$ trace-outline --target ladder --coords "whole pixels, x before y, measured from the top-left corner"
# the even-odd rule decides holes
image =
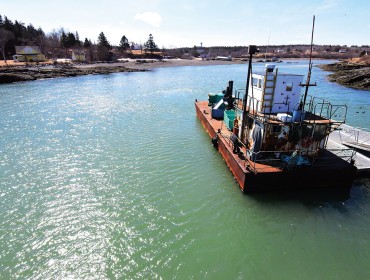
[[[262,98],[262,112],[265,113],[271,113],[272,110],[274,97],[277,74],[278,69],[275,70],[277,71],[272,72],[268,72],[266,68],[264,83],[264,86]]]

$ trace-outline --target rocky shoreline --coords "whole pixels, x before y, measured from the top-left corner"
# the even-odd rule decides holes
[[[233,64],[246,63],[242,61],[217,61],[191,60],[180,59],[158,60],[129,60],[124,62],[108,63],[81,64],[71,65],[38,65],[28,66],[24,65],[20,66],[4,66],[0,67],[0,84],[11,83],[25,81],[31,81],[39,79],[44,79],[62,77],[70,77],[83,75],[100,74],[106,74],[122,72],[135,72],[148,71],[155,68],[166,67],[189,66],[197,66],[216,65]]]
[[[146,61],[138,63],[137,61],[128,61],[124,63],[111,63],[93,64],[71,65],[62,65],[24,66],[0,67],[0,84],[11,83],[25,81],[31,81],[39,79],[43,79],[63,77],[71,77],[85,75],[102,74],[106,74],[122,72],[132,72],[147,71],[155,68],[164,67],[187,66],[197,66],[214,65],[233,64],[246,63],[242,61],[214,61],[188,60],[172,59],[174,60],[150,61]],[[320,65],[323,70],[332,72],[334,73],[328,75],[328,79],[341,85],[357,89],[366,90],[370,90],[370,59],[364,58],[357,58],[351,60],[341,61],[336,63]]]
[[[129,68],[119,65],[120,66],[114,65],[116,66],[100,66],[86,67],[64,66],[44,66],[36,67],[38,66],[30,67],[8,67],[0,68],[0,84],[11,83],[25,81],[31,81],[39,79],[43,79],[63,77],[71,77],[84,75],[105,74],[115,73],[122,72],[129,72],[148,71],[145,69],[137,69]]]
[[[365,60],[354,59],[356,60],[350,60],[342,61],[335,63],[318,66],[324,70],[332,72],[334,73],[328,75],[329,81],[337,83],[344,86],[356,89],[366,90],[370,90],[370,64]]]

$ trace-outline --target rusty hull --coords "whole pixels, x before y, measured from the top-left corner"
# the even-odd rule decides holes
[[[237,181],[243,193],[259,192],[286,189],[294,189],[337,188],[347,188],[351,187],[356,172],[356,168],[330,152],[326,151],[324,156],[320,159],[323,164],[318,163],[313,166],[306,166],[292,170],[285,170],[275,167],[267,165],[254,163],[247,158],[241,158],[236,154],[233,153],[233,148],[230,139],[231,132],[227,128],[223,121],[212,119],[211,115],[211,111],[207,101],[195,101],[196,115],[211,138],[215,137],[219,129],[220,133],[218,139],[218,150]],[[245,148],[242,148],[242,152],[246,154]]]

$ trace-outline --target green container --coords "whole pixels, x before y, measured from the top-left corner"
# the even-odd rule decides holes
[[[220,93],[217,93],[215,97],[216,99],[215,103],[218,103],[222,98],[223,100],[224,94]]]
[[[214,104],[212,103],[216,103],[216,94],[214,93],[209,93],[208,95],[208,99],[209,103]]]
[[[234,125],[235,115],[235,111],[233,110],[225,110],[224,113],[224,121],[229,130],[232,130]]]

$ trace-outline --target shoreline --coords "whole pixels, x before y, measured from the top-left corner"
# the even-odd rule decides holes
[[[59,64],[55,65],[50,63],[35,64],[15,63],[9,60],[7,67],[2,60],[0,63],[0,84],[5,84],[26,81],[35,81],[33,80],[88,75],[107,74],[123,72],[141,72],[150,71],[157,68],[170,67],[197,66],[224,65],[243,64],[247,65],[247,61],[239,59],[230,61],[193,59],[189,60],[185,59],[166,59],[162,60],[148,59],[128,59],[122,62],[83,64]],[[366,65],[354,63],[348,63],[347,60],[319,66],[323,70],[331,72],[327,76],[330,82],[334,82],[347,87],[363,90],[370,90],[370,67]]]
[[[13,63],[10,60],[8,66],[0,65],[0,84],[5,84],[26,81],[32,81],[40,79],[45,79],[63,77],[69,77],[85,75],[106,74],[124,72],[139,72],[150,71],[156,68],[169,67],[194,66],[220,65],[241,64],[246,63],[245,61],[237,60],[233,61],[205,60],[187,60],[179,59],[157,60],[148,59],[136,60],[129,60],[124,62],[104,63],[82,64],[60,64],[56,65],[50,64],[37,64]]]
[[[325,71],[332,72],[327,75],[329,82],[334,82],[340,85],[351,88],[361,90],[365,90],[370,91],[370,65],[366,63],[353,63],[349,61],[341,61],[339,62],[330,64],[322,65],[318,66]]]

